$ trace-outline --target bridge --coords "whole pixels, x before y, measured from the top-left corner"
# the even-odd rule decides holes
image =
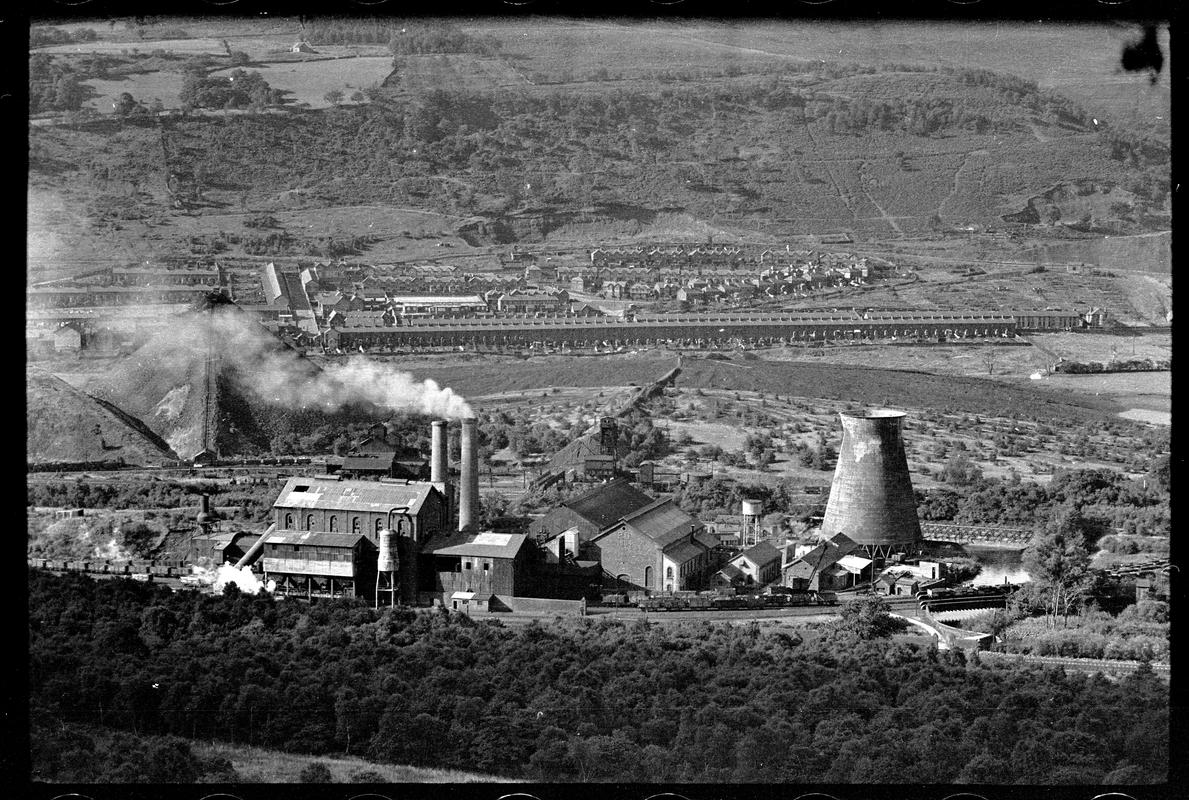
[[[962,544],[991,544],[1016,546],[1021,549],[1027,547],[1035,533],[1030,529],[991,525],[963,525],[922,521],[921,526],[922,535],[924,539]]]
[[[660,314],[626,318],[602,316],[529,316],[401,319],[398,325],[336,326],[325,334],[326,346],[345,350],[391,347],[522,346],[528,344],[581,347],[664,344],[707,346],[739,342],[762,346],[797,343],[810,344],[824,341],[907,338],[982,338],[1015,336],[1016,320],[1009,314],[938,312],[856,312],[823,314],[770,313]]]
[[[966,630],[939,622],[923,611],[906,610],[902,612],[889,612],[890,616],[905,620],[910,624],[923,630],[938,639],[938,650],[961,649],[967,651],[981,650],[989,647],[994,638],[992,634]]]

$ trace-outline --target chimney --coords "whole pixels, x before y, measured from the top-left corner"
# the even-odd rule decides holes
[[[430,466],[431,472],[430,481],[435,484],[445,484],[448,479],[447,462],[447,428],[448,422],[444,420],[436,420],[432,422],[431,435],[431,453]]]
[[[840,532],[858,544],[870,554],[885,557],[898,550],[911,547],[922,538],[901,432],[903,412],[887,410],[873,410],[861,415],[840,414],[843,430],[842,443],[822,525],[822,533],[830,538]]]
[[[478,486],[479,488],[477,441],[477,420],[472,417],[461,420],[461,453],[459,497],[458,530],[464,532],[474,532],[478,524]]]

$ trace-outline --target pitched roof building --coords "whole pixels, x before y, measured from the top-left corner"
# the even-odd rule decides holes
[[[750,584],[764,585],[778,578],[780,574],[781,560],[781,552],[768,541],[761,541],[731,559],[728,563],[738,568],[742,575],[745,583]]]
[[[592,550],[596,550],[605,575],[621,586],[653,590],[676,591],[702,588],[715,564],[713,554],[716,543],[698,520],[682,510],[671,499],[660,499],[624,516],[612,526],[591,540]]]
[[[637,489],[623,478],[600,485],[576,497],[564,502],[531,525],[530,532],[542,540],[572,527],[578,528],[581,543],[588,541],[617,523],[621,518],[654,503],[654,498]]]
[[[346,480],[324,478],[294,477],[287,481],[274,503],[274,536],[311,535],[331,537],[317,546],[337,541],[347,542],[340,537],[362,537],[368,540],[368,549],[378,549],[381,530],[389,527],[397,533],[398,561],[400,565],[400,589],[402,602],[416,602],[418,582],[418,555],[425,543],[447,529],[449,511],[444,495],[432,484],[421,482]],[[351,593],[368,597],[374,590],[374,564],[371,585],[364,579],[357,579],[351,587]],[[300,593],[300,584],[295,584],[290,588]],[[277,540],[278,544],[295,544],[287,540]]]

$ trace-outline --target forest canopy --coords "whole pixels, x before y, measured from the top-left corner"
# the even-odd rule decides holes
[[[887,639],[863,641],[845,626],[821,628],[810,641],[752,626],[663,627],[606,620],[509,628],[444,612],[376,611],[356,601],[306,603],[228,591],[219,597],[137,583],[34,572],[30,574],[30,704],[37,718],[121,729],[137,735],[213,739],[316,755],[361,755],[378,762],[452,768],[533,780],[759,782],[895,782],[908,773],[920,782],[1081,783],[1162,781],[1168,768],[1168,687],[1146,670],[1120,680],[1019,666],[966,664],[961,656]],[[47,762],[60,763],[44,740],[33,743]]]

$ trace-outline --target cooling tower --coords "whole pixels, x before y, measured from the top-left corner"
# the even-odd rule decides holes
[[[434,420],[431,426],[431,454],[430,467],[431,471],[430,482],[437,484],[443,484],[448,480],[447,461],[447,420]]]
[[[473,532],[478,524],[479,483],[478,464],[477,420],[472,417],[463,419],[461,425],[461,462],[460,466],[458,531]]]
[[[842,533],[873,554],[886,555],[904,548],[910,548],[922,537],[901,433],[904,412],[888,410],[873,410],[859,415],[840,413],[843,430],[842,443],[822,525],[822,533],[829,537]]]

